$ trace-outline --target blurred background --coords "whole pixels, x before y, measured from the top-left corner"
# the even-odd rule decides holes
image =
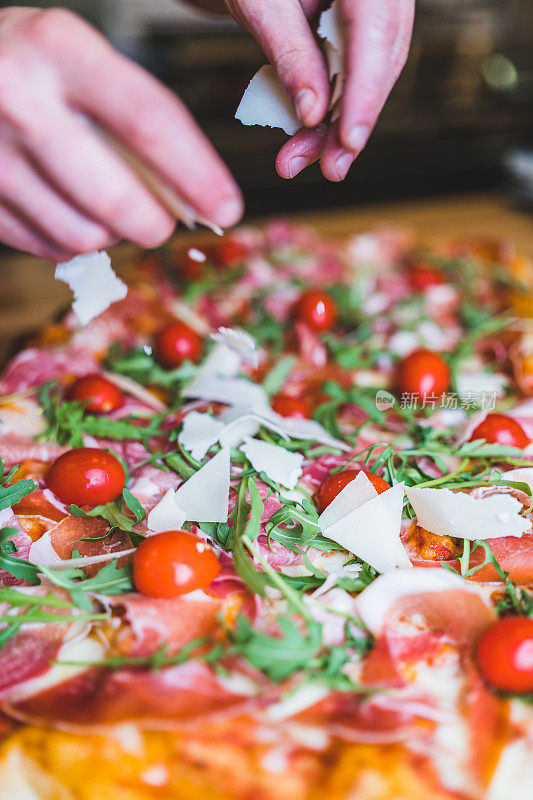
[[[327,183],[316,164],[288,183],[275,174],[275,155],[287,136],[277,129],[241,126],[233,117],[246,85],[265,59],[256,42],[229,18],[200,13],[174,0],[77,0],[49,2],[15,0],[16,5],[68,7],[88,18],[123,52],[141,63],[181,96],[228,164],[243,189],[248,216],[321,211],[305,219],[327,234],[342,235],[369,227],[381,221],[418,226],[423,235],[454,235],[460,231],[505,236],[533,255],[533,228],[529,213],[533,208],[533,0],[418,0],[413,40],[408,63],[382,114],[373,136],[343,183]],[[43,325],[71,299],[68,288],[53,279],[53,270],[35,258],[10,255],[0,243],[3,289],[0,295],[0,362],[13,348],[18,336]],[[115,266],[129,259],[133,250],[123,246],[112,250]],[[526,209],[525,215],[509,207]],[[397,203],[380,208],[376,204]]]
[[[180,95],[217,147],[244,189],[248,214],[265,214],[470,191],[489,190],[512,182],[514,191],[529,200],[533,194],[533,165],[523,151],[533,142],[533,0],[418,0],[413,42],[408,63],[384,110],[374,136],[343,184],[328,184],[315,165],[287,184],[274,171],[274,154],[287,137],[281,131],[258,127],[244,127],[232,118],[247,83],[265,59],[258,45],[234,21],[200,13],[172,0],[73,0],[53,3],[31,2],[16,5],[67,6],[86,16],[105,33],[117,48],[142,63]],[[529,171],[529,183],[523,175]]]

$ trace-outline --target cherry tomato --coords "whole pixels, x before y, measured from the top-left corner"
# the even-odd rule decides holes
[[[123,466],[117,458],[103,449],[82,447],[78,449],[71,450],[58,457],[49,468],[46,478],[46,483],[49,489],[63,502],[67,504],[87,505],[94,506],[111,502],[120,496],[125,484],[125,474]]]
[[[424,265],[424,263],[410,266],[409,274],[409,278],[412,288],[420,292],[423,292],[430,288],[440,285],[444,282],[443,277],[439,271],[430,265]]]
[[[307,419],[311,418],[313,410],[313,405],[309,398],[303,397],[294,397],[289,395],[279,394],[272,399],[272,409],[283,417]]]
[[[188,249],[186,250],[180,250],[176,255],[176,263],[178,271],[183,278],[188,281],[192,281],[201,279],[205,270],[205,259],[191,257],[191,252],[194,257],[194,250]],[[199,253],[203,253],[203,251],[199,249]]]
[[[530,444],[530,440],[523,429],[517,421],[512,418],[502,414],[494,413],[490,413],[486,417],[474,430],[471,436],[471,441],[478,439],[485,439],[487,443],[491,443],[515,447],[523,449]]]
[[[89,401],[86,410],[95,414],[102,414],[109,413],[121,407],[124,403],[124,396],[121,390],[113,383],[103,376],[96,374],[91,374],[79,378],[72,384],[67,393],[68,399],[83,402]]]
[[[322,484],[317,492],[316,499],[317,506],[320,513],[324,511],[347,484],[354,480],[361,471],[364,472],[378,493],[379,494],[391,488],[389,484],[382,478],[367,470],[355,470],[350,469],[329,475]]]
[[[438,354],[430,350],[420,349],[414,351],[400,361],[397,381],[399,392],[415,395],[422,397],[432,394],[439,395],[447,391],[450,384],[450,370],[445,360]]]
[[[485,632],[478,641],[476,649],[477,663],[486,681],[496,689],[504,692],[523,693],[529,694],[533,692],[533,619],[525,617],[508,617],[498,621]]]
[[[231,237],[226,237],[215,244],[210,250],[212,257],[216,264],[227,267],[232,267],[242,263],[248,254],[249,250],[248,246],[243,242]]]
[[[186,360],[195,362],[201,357],[203,350],[203,342],[201,337],[193,330],[182,322],[178,321],[167,325],[160,330],[155,339],[154,350],[157,359],[165,368],[173,368],[177,367]]]
[[[304,322],[312,329],[318,332],[330,330],[334,326],[337,319],[338,313],[337,305],[331,296],[324,292],[317,290],[308,290],[301,295],[296,306],[296,314],[297,318]]]
[[[136,588],[145,595],[156,597],[174,597],[198,589],[204,588],[213,581],[220,571],[221,566],[213,550],[205,543],[190,533],[183,531],[168,531],[150,536],[142,541],[138,547],[133,560],[133,577]]]

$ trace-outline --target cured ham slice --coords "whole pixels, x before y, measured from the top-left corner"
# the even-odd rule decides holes
[[[193,597],[183,596],[169,599],[145,597],[139,594],[129,594],[100,598],[106,607],[110,610],[115,618],[119,618],[124,623],[117,638],[117,645],[120,652],[134,657],[152,655],[164,644],[168,655],[178,652],[182,647],[195,639],[207,636],[215,631],[219,623],[219,617],[223,604],[222,599],[199,592]]]
[[[212,670],[202,663],[192,661],[154,671],[123,669],[113,672],[103,669],[91,668],[72,678],[13,705],[5,703],[5,711],[13,718],[40,724],[52,724],[62,728],[83,730],[98,726],[128,721],[134,721],[143,727],[168,729],[182,728],[185,723],[208,719],[212,720],[240,715],[257,707],[260,700],[225,689]]]

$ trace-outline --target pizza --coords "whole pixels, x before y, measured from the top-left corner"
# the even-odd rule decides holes
[[[532,265],[507,242],[477,239],[424,242],[408,231],[381,229],[340,242],[325,241],[308,230],[278,220],[261,228],[242,228],[212,245],[185,250],[175,243],[131,261],[126,270],[127,294],[82,326],[71,309],[14,356],[1,375],[0,436],[0,798],[28,800],[250,800],[309,800],[325,796],[340,800],[520,800],[533,795],[533,444],[533,337],[527,307]]]

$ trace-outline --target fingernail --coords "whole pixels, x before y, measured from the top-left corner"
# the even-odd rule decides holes
[[[239,221],[243,212],[243,207],[242,200],[237,197],[230,197],[220,204],[213,215],[213,222],[217,223],[219,226],[224,227],[232,225]]]
[[[349,153],[346,153],[337,158],[335,162],[335,168],[338,175],[338,180],[341,181],[345,178],[353,162],[353,154]]]
[[[289,178],[293,178],[306,167],[311,163],[306,158],[301,156],[297,156],[290,159],[288,165]]]
[[[371,132],[370,126],[364,124],[362,125],[358,125],[353,128],[348,135],[346,144],[348,144],[351,150],[356,153],[360,152],[365,147]]]
[[[317,100],[317,96],[313,90],[306,87],[298,92],[295,99],[295,104],[298,117],[303,122],[308,113],[312,110]]]

